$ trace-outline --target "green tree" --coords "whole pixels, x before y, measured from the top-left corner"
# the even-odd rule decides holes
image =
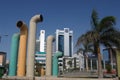
[[[114,16],[109,16],[105,17],[100,20],[99,20],[97,12],[94,10],[93,11],[91,17],[91,21],[92,29],[86,33],[82,36],[79,37],[77,43],[77,45],[81,45],[79,44],[87,42],[90,43],[92,43],[94,46],[94,53],[96,53],[98,57],[98,77],[101,78],[103,77],[102,68],[101,59],[100,44],[104,45],[106,47],[112,48],[112,46],[114,46],[120,48],[120,32],[114,28],[115,24],[116,24],[116,20]]]

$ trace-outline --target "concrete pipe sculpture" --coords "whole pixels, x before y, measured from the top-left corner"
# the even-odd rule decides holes
[[[54,40],[54,38],[51,34],[49,37],[48,35],[47,42],[46,55],[46,76],[51,76],[52,74],[52,51],[53,53],[52,48],[52,43]]]
[[[54,76],[58,76],[58,57],[61,57],[63,55],[61,51],[60,53],[59,51],[55,53],[53,57],[53,61],[52,74]]]
[[[19,42],[20,34],[19,33],[15,33],[14,35],[13,33],[11,45],[10,58],[9,71],[8,75],[11,76],[16,76],[17,64],[18,52],[19,46]]]
[[[34,63],[35,53],[35,49],[36,35],[36,23],[38,22],[42,22],[43,20],[43,19],[42,15],[36,15],[32,17],[30,21],[30,27],[28,41],[28,46],[27,59],[27,75],[26,73],[27,77],[34,77]]]
[[[118,49],[116,49],[116,58],[117,62],[116,60],[117,64],[117,73],[119,79],[120,77],[120,50]]]
[[[20,30],[20,38],[19,47],[18,60],[17,74],[17,76],[25,76],[26,66],[26,51],[27,45],[26,47],[27,43],[28,31],[28,29],[25,23],[21,21],[18,21],[17,24],[17,26]]]

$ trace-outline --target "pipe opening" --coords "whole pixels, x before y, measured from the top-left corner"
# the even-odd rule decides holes
[[[43,21],[43,17],[44,16],[40,15],[40,19],[42,20],[39,21]]]
[[[22,21],[18,21],[17,23],[17,27],[20,28],[22,28],[20,27],[24,24],[23,23]]]

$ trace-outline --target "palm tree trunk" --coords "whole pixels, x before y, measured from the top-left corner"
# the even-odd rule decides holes
[[[102,66],[101,59],[100,47],[98,46],[97,47],[98,60],[98,78],[103,78]]]
[[[110,63],[113,70],[113,60],[112,51],[110,47],[109,51],[110,49]]]

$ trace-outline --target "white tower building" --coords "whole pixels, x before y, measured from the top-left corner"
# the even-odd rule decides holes
[[[45,30],[41,30],[40,33],[40,38],[39,36],[40,44],[40,52],[45,52]]]
[[[61,30],[57,29],[56,32],[56,51],[60,51],[64,53],[62,54],[65,56],[71,57],[73,52],[73,31],[71,30],[68,29],[70,28],[64,28],[64,30]]]
[[[47,68],[45,67],[46,61],[46,57],[45,46],[46,48],[45,41],[45,30],[40,30],[40,35],[38,40],[36,40],[36,48],[35,59],[38,63],[42,64],[43,68]]]

